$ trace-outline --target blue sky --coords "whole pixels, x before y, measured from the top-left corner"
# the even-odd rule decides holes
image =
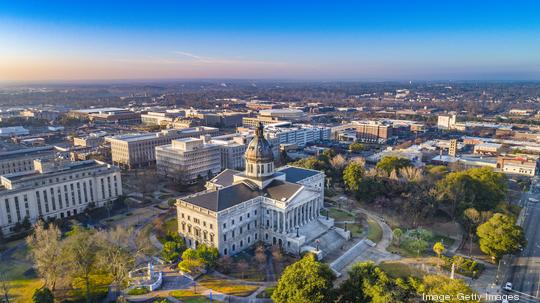
[[[540,1],[233,1],[113,1],[22,1],[0,1],[0,81],[135,79],[240,78],[336,80],[401,80],[540,79]]]

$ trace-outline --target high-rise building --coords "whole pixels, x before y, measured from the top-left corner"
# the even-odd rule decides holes
[[[454,157],[458,156],[457,155],[458,145],[457,139],[451,139],[450,141],[449,152],[449,156]]]

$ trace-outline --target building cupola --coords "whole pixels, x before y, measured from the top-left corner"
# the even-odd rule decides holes
[[[262,123],[259,124],[256,130],[255,136],[249,144],[245,153],[246,168],[245,175],[249,177],[261,178],[273,175],[274,173],[274,157],[271,144],[266,139],[263,134],[264,130]]]

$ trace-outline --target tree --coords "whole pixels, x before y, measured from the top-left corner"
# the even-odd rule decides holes
[[[113,283],[118,291],[127,285],[129,278],[129,271],[132,270],[135,264],[135,257],[139,252],[133,252],[129,250],[129,235],[132,234],[132,230],[119,226],[118,227],[105,231],[100,231],[96,233],[97,243],[99,245],[98,258],[98,266],[102,271],[107,273],[112,277]]]
[[[400,228],[396,228],[392,231],[393,235],[393,239],[395,242],[397,247],[400,247],[401,238],[403,234],[403,232]]]
[[[45,287],[41,287],[43,288],[36,289],[32,297],[34,303],[53,303],[54,301],[54,296],[50,289],[49,289]]]
[[[207,265],[204,261],[204,260],[200,258],[197,251],[191,248],[187,248],[182,254],[182,261],[178,264],[178,268],[183,271],[186,272],[191,273],[195,271],[203,268]]]
[[[349,163],[345,169],[344,168],[343,176],[343,180],[346,186],[349,191],[356,192],[360,189],[360,185],[362,181],[362,178],[364,174],[364,167],[362,166],[357,162],[352,161],[354,162]]]
[[[493,210],[501,201],[504,201],[506,194],[506,177],[501,173],[495,172],[490,168],[485,167],[481,168],[474,168],[463,171],[449,173],[444,178],[437,182],[436,186],[439,199],[443,202],[451,202],[450,214],[454,218],[462,214],[464,210],[471,207],[481,211]]]
[[[242,280],[244,277],[245,271],[247,271],[249,267],[249,265],[246,261],[242,259],[237,264],[238,271],[241,273]]]
[[[472,298],[463,298],[458,294],[472,295],[477,293],[469,287],[462,279],[451,279],[447,277],[438,275],[426,275],[418,286],[417,291],[418,294],[423,294],[423,296],[428,296],[436,298],[440,298],[443,296],[448,295],[449,299],[443,301],[447,303],[464,303],[481,302]],[[425,300],[428,302],[441,302],[438,300],[432,299],[434,300]]]
[[[267,261],[267,254],[266,256],[264,245],[258,245],[256,249],[255,250],[255,259],[259,265],[260,269],[264,268],[265,265]]]
[[[291,302],[302,303],[316,303],[331,302],[333,297],[333,284],[335,276],[331,269],[326,264],[318,262],[312,254],[308,254],[298,261],[287,267],[280,278],[272,295],[272,300],[277,303],[287,303]]]
[[[358,142],[355,142],[349,145],[349,150],[354,153],[357,153],[364,150],[365,148],[363,144]]]
[[[439,268],[441,264],[440,265],[441,258],[446,249],[443,243],[439,241],[435,243],[432,248],[436,255],[438,256],[439,260]]]
[[[471,256],[472,252],[473,231],[475,230],[480,222],[481,218],[481,213],[476,210],[477,209],[471,208],[469,208],[464,211],[463,215],[465,224],[468,230],[469,244],[469,256]]]
[[[91,276],[99,271],[98,260],[98,251],[99,247],[97,239],[95,235],[95,231],[76,226],[69,232],[65,243],[66,247],[65,252],[65,258],[70,265],[69,268],[72,278],[80,279],[85,283],[86,302],[91,303],[91,296],[90,292],[91,288]]]
[[[499,260],[504,255],[513,253],[518,251],[522,248],[526,246],[526,241],[523,230],[520,226],[515,225],[515,219],[510,216],[498,213],[497,213],[486,222],[477,228],[477,234],[479,238],[479,242],[481,251],[490,256],[495,260]]]
[[[26,240],[29,247],[31,256],[39,275],[44,281],[46,287],[53,291],[55,290],[58,281],[65,275],[66,267],[66,263],[63,255],[64,247],[61,240],[61,232],[55,224],[49,224],[48,228],[45,227],[45,223],[42,221],[38,221],[32,234],[28,236]]]
[[[199,244],[196,250],[196,254],[197,258],[201,260],[206,266],[210,268],[214,268],[216,266],[219,255],[217,248],[209,246],[204,244]]]
[[[393,171],[398,171],[403,168],[413,166],[411,161],[409,159],[393,156],[385,156],[377,163],[376,168],[377,168],[384,171],[388,174],[389,174]]]
[[[180,248],[177,242],[169,241],[164,243],[161,253],[162,258],[168,262],[172,262],[177,261],[180,255]]]
[[[347,161],[343,155],[339,154],[330,159],[330,164],[334,170],[339,171],[341,171],[346,166],[347,162]]]
[[[439,241],[434,244],[432,249],[439,258],[441,258],[442,255],[446,249],[443,243]]]
[[[394,280],[391,278],[381,269],[372,262],[359,262],[352,267],[348,272],[349,276],[341,285],[338,291],[339,295],[337,302],[342,303],[371,302],[376,303],[397,302],[406,302],[408,297],[412,296],[412,289],[407,283],[400,279]]]
[[[9,295],[10,289],[10,284],[8,279],[5,273],[4,272],[0,272],[0,301],[8,303],[10,302],[10,293]]]
[[[231,257],[227,255],[226,255],[218,259],[218,264],[220,268],[221,271],[226,274],[230,272],[232,265],[233,261]]]

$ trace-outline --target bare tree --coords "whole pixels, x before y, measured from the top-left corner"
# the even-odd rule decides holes
[[[63,248],[61,237],[61,233],[58,227],[54,224],[49,224],[49,228],[45,228],[43,221],[38,221],[34,228],[33,234],[27,237],[26,241],[30,249],[31,256],[36,266],[37,271],[44,281],[47,288],[54,292],[58,281],[65,275],[66,265],[65,259],[63,257]]]
[[[116,228],[110,230],[97,232],[96,235],[98,243],[100,247],[98,255],[98,263],[100,268],[111,275],[116,291],[116,293],[127,284],[129,276],[129,272],[133,267],[135,263],[135,256],[129,249],[129,236],[132,232],[132,229],[127,229],[121,226],[117,226]]]
[[[77,226],[75,229],[71,231],[69,236],[65,241],[65,259],[69,262],[70,266],[69,267],[72,278],[84,280],[86,291],[86,302],[91,303],[91,295],[90,293],[91,285],[90,277],[99,270],[98,263],[98,253],[99,245],[94,231],[85,229]]]
[[[10,286],[9,281],[5,273],[1,272],[0,273],[0,295],[2,302],[9,303],[10,303],[10,294],[9,296]]]
[[[229,273],[231,269],[232,263],[233,262],[231,257],[226,255],[222,257],[218,260],[219,267],[223,272],[224,273]]]
[[[330,159],[330,163],[333,168],[337,170],[343,170],[347,163],[347,161],[343,155],[339,154]]]
[[[238,271],[241,273],[242,280],[244,278],[245,270],[246,272],[249,267],[249,264],[244,260],[240,260],[237,264]]]
[[[267,257],[265,251],[265,249],[263,245],[258,245],[255,251],[255,259],[258,263],[260,268],[263,268],[267,261]]]

